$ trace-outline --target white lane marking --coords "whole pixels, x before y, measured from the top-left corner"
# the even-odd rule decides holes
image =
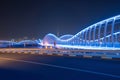
[[[88,70],[80,69],[67,67],[54,65],[50,64],[42,63],[30,61],[20,60],[15,59],[11,58],[6,58],[0,57],[0,59],[2,59],[12,61],[22,62],[26,63],[35,64],[47,66],[52,67],[65,69],[77,71],[89,73],[100,75],[109,76],[109,77],[120,78],[120,76],[118,75],[114,75],[105,73],[92,71]]]

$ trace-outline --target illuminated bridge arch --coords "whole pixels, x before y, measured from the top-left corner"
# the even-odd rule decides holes
[[[68,35],[64,35],[60,37],[60,39],[65,40],[73,37],[73,35],[67,34]]]
[[[53,35],[47,35],[43,40],[43,42],[48,42],[48,44],[53,44],[53,42],[55,42],[59,45],[75,46],[79,47],[84,46],[95,46],[99,47],[97,46],[102,47],[115,47],[119,48],[120,46],[120,15],[116,16],[115,16],[104,20],[94,24],[80,31],[80,32],[73,36],[69,38],[65,39],[63,39],[59,38],[52,34]]]

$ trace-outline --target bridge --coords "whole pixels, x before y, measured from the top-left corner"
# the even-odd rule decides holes
[[[109,49],[107,50],[112,49],[120,49],[120,15],[118,15],[113,17],[112,17],[99,22],[92,25],[82,30],[75,35],[73,36],[70,35],[70,37],[65,39],[58,38],[58,37],[53,34],[50,34],[52,33],[46,35],[43,40],[43,45],[52,45],[53,47],[55,41],[57,45],[62,47],[66,47],[70,48],[68,47],[80,48],[80,49],[82,48],[87,49],[85,48],[89,49],[87,48],[92,49]],[[68,36],[65,35],[67,38],[69,35]]]
[[[45,46],[49,46],[56,47],[59,49],[66,49],[72,51],[70,50],[74,50],[71,52],[77,52],[75,51],[84,52],[90,52],[95,53],[95,52],[104,54],[105,55],[106,53],[106,55],[110,54],[111,55],[112,53],[116,55],[116,57],[119,57],[120,47],[120,15],[119,15],[112,17],[101,21],[89,26],[86,28],[82,30],[75,35],[69,35],[71,34],[61,36],[60,38],[56,36],[55,35],[50,33],[45,36],[41,44],[41,45]],[[93,54],[92,54],[90,55],[95,55]]]
[[[98,56],[104,58],[111,58],[109,59],[116,58],[120,58],[120,15],[119,15],[112,17],[101,21],[94,24],[82,30],[75,35],[69,35],[71,34],[64,35],[59,38],[53,34],[50,33],[45,36],[40,44],[43,46],[45,46],[45,48],[16,48],[0,49],[0,52],[8,52],[16,53],[14,52],[21,53],[42,54],[46,54],[51,55],[55,54],[60,55],[79,56],[95,57]]]

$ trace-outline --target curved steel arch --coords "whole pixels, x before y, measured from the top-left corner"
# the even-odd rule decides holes
[[[53,42],[55,42],[60,45],[64,45],[77,46],[92,46],[107,47],[105,46],[110,47],[114,47],[115,43],[116,43],[115,40],[116,39],[117,41],[118,36],[116,35],[120,34],[120,32],[116,32],[114,31],[115,23],[116,20],[120,19],[120,15],[119,15],[112,17],[101,21],[89,26],[86,28],[82,30],[75,35],[69,38],[63,39],[59,38],[53,34],[49,34],[44,37],[43,42],[48,42],[48,44],[53,44]],[[111,27],[110,34],[107,34],[108,30],[108,26],[110,29]],[[102,37],[101,35],[101,31],[104,35]],[[110,26],[111,24],[110,28],[108,23],[110,23],[111,22]],[[105,28],[104,29],[102,32],[101,28]],[[102,25],[104,24],[105,26],[103,27]],[[103,44],[102,45],[102,46],[99,45]],[[67,35],[62,35],[65,36]]]

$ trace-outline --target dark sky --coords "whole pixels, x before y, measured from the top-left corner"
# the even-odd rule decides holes
[[[16,38],[14,39],[20,38],[24,38],[22,37],[26,36],[29,38],[42,38],[48,33],[52,33],[56,35],[58,31],[60,35],[69,34],[75,34],[86,27],[92,24],[107,18],[120,14],[120,0],[4,0],[0,0],[0,39],[9,39]]]

